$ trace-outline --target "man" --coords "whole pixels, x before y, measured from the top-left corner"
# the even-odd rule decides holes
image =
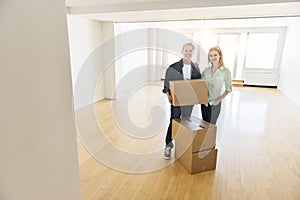
[[[185,43],[182,48],[182,52],[183,58],[179,61],[169,66],[166,72],[164,83],[163,93],[167,93],[166,94],[170,103],[172,105],[172,99],[169,88],[169,81],[176,80],[201,79],[201,74],[199,68],[195,66],[191,59],[194,52],[194,45],[191,43]],[[171,114],[169,127],[168,128],[165,141],[166,145],[164,152],[164,158],[168,160],[171,158],[171,150],[174,146],[172,140],[172,119],[177,118],[184,117],[188,117],[192,114],[193,105],[189,106],[175,106],[171,105]]]

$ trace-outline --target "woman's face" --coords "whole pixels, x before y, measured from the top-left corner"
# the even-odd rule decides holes
[[[221,58],[219,54],[216,50],[213,50],[209,52],[209,54],[210,62],[214,64],[214,65],[219,64],[220,58]]]
[[[183,58],[188,61],[190,61],[192,57],[194,49],[193,50],[193,46],[189,45],[186,45],[183,49],[182,54],[183,54]]]

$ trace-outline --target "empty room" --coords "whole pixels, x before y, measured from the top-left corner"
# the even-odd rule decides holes
[[[241,1],[223,1],[117,0],[111,1],[89,0],[73,0],[46,2],[32,0],[28,3],[4,0],[0,3],[1,41],[1,112],[1,138],[0,199],[6,200],[25,199],[65,200],[142,199],[230,200],[235,199],[285,199],[300,200],[300,93],[298,88],[300,69],[299,59],[300,45],[300,2],[287,0]]]

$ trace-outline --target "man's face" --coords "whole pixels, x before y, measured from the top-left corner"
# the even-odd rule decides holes
[[[183,58],[186,60],[190,61],[192,57],[194,51],[193,46],[190,45],[186,45],[183,49],[182,54],[183,54]]]

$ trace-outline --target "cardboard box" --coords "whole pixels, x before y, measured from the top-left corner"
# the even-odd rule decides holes
[[[190,174],[193,174],[206,171],[213,170],[216,168],[217,158],[217,149],[212,149],[200,152],[194,153],[191,154],[188,150],[180,156],[178,156],[177,151],[178,153],[178,148],[182,148],[180,146],[176,144],[175,147],[175,156],[176,158]],[[203,155],[207,155],[205,156],[203,158]]]
[[[185,118],[173,119],[172,122],[172,136],[175,141],[176,145],[177,147],[177,145],[181,146],[187,150],[190,146],[190,153],[194,153],[205,150],[215,148],[217,127],[214,125],[200,119],[196,117],[191,117],[189,118]]]
[[[207,104],[208,102],[208,89],[206,81],[198,79],[193,79],[191,80],[182,80],[170,81],[169,84],[171,94],[172,98],[172,105],[175,106],[195,105],[196,104]]]

